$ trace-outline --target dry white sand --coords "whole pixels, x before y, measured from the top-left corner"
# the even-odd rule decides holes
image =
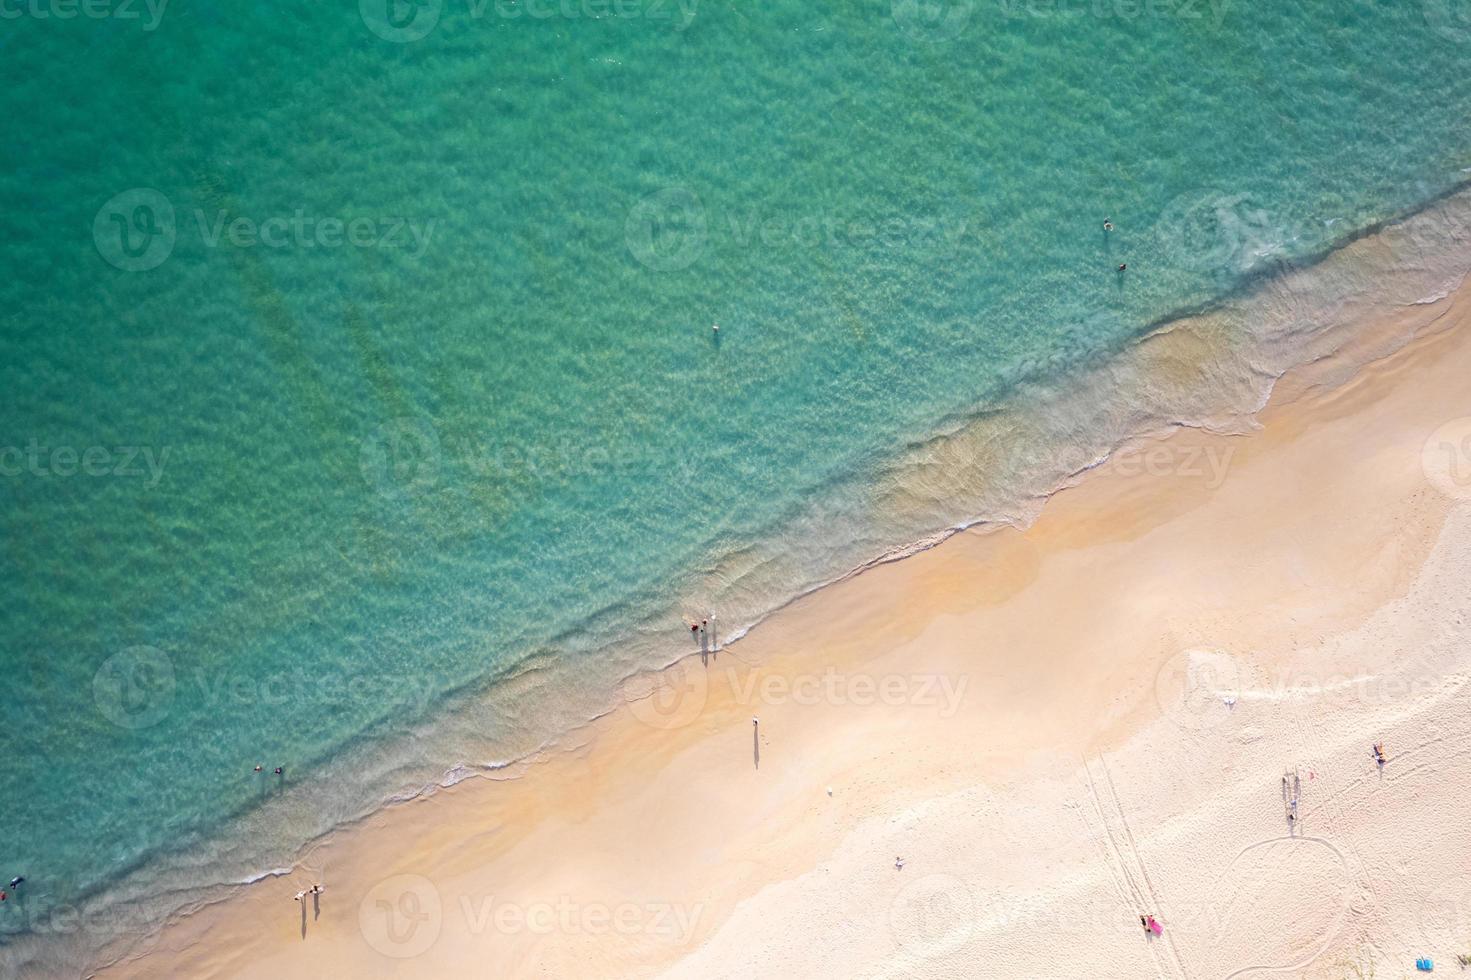
[[[1433,324],[1438,331],[1337,387],[1315,387],[1305,373],[1245,437],[1186,432],[1118,458],[1053,499],[1030,530],[961,534],[931,551],[868,571],[797,603],[706,664],[686,660],[622,710],[590,726],[583,745],[500,782],[476,781],[384,812],[311,848],[297,873],[256,884],[168,926],[146,955],[118,963],[106,976],[618,976],[1067,977],[1404,976],[1424,954],[1444,970],[1471,947],[1471,849],[1467,839],[1471,577],[1471,295],[1408,310],[1387,332]],[[319,915],[306,917],[290,896],[318,879],[328,884]],[[1301,777],[1300,819],[1287,822],[1281,777],[1294,769]],[[1137,919],[1157,914],[1165,933],[1149,939]],[[1390,759],[1381,772],[1370,753],[1381,740]]]

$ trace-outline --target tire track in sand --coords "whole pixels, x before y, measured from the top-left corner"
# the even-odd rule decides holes
[[[1108,800],[1106,806],[1087,758],[1082,759],[1090,794],[1102,825],[1110,856],[1110,861],[1127,885],[1128,890],[1139,908],[1148,909],[1151,914],[1165,914],[1139,850],[1105,759],[1100,753],[1098,760],[1103,782],[1108,788]],[[1149,944],[1158,965],[1166,976],[1189,977],[1170,933]],[[1111,827],[1110,811],[1116,816],[1122,832],[1116,834]]]

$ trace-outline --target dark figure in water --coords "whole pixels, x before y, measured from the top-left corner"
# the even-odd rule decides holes
[[[1127,268],[1127,264],[1125,263],[1119,265],[1117,271],[1121,273],[1125,272]]]
[[[277,767],[273,770],[274,774],[279,776],[283,775],[283,767]]]

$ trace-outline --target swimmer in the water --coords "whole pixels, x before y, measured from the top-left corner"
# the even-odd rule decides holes
[[[1111,221],[1106,218],[1103,223],[1103,229],[1106,232],[1111,232],[1114,227]]]

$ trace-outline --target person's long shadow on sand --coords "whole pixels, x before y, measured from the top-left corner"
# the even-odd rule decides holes
[[[301,907],[301,921],[300,926],[301,938],[305,940],[307,932],[307,913],[305,900],[298,903]]]
[[[760,755],[760,746],[759,725],[753,723],[753,755],[755,767],[759,771]]]
[[[313,907],[313,920],[319,919],[320,915],[320,892],[314,892],[312,897]]]

